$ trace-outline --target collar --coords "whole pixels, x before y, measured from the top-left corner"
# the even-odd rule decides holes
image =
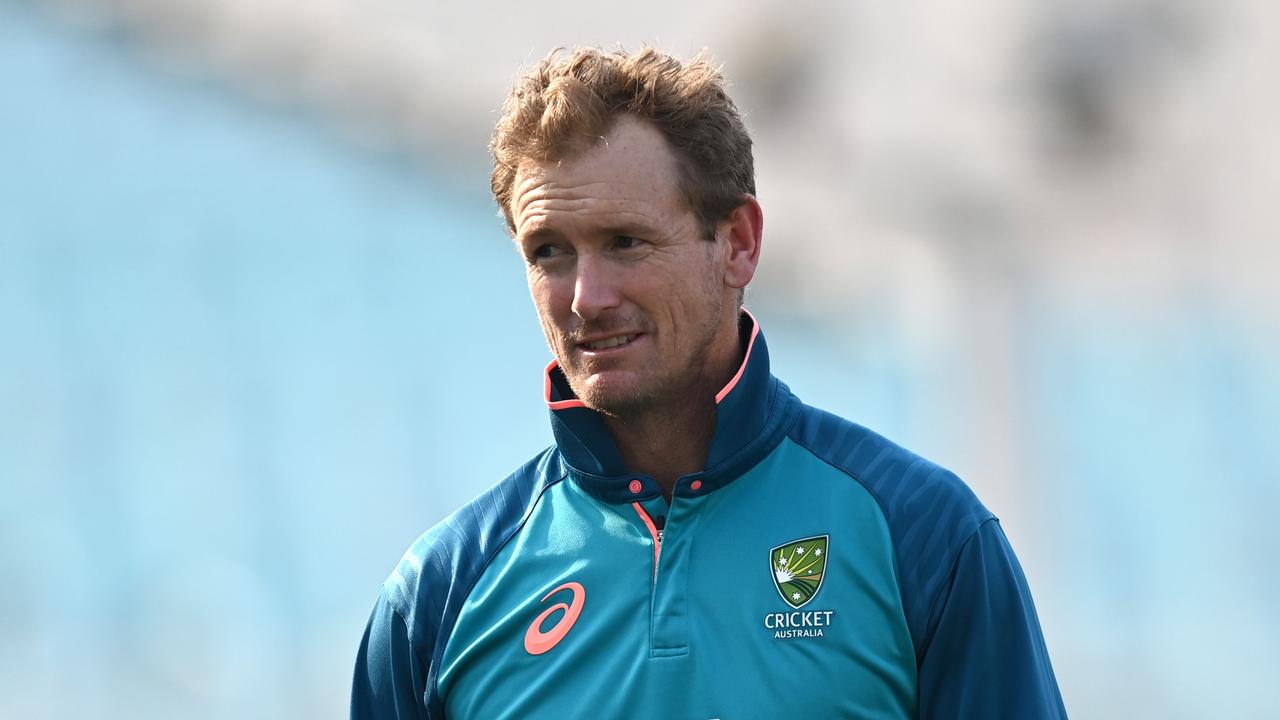
[[[676,496],[698,496],[725,486],[762,460],[783,438],[797,405],[786,386],[770,374],[767,346],[756,319],[744,309],[739,319],[739,336],[745,355],[735,375],[717,394],[716,425],[704,470],[679,478],[673,491]],[[627,471],[611,435],[599,414],[588,407],[574,395],[557,361],[552,361],[545,370],[544,396],[551,415],[553,433],[560,452],[575,479],[587,491],[606,502],[617,503],[645,500],[662,494],[660,485],[651,477]]]

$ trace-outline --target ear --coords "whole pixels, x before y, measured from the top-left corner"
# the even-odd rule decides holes
[[[744,193],[741,203],[726,217],[718,223],[716,231],[717,241],[726,240],[726,260],[724,281],[727,287],[738,289],[746,287],[753,277],[760,257],[763,223],[762,209],[755,197]]]

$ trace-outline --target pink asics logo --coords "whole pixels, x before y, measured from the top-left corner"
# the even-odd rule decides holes
[[[543,602],[562,590],[569,590],[572,594],[571,603],[559,602],[551,606],[538,615],[526,631],[523,645],[530,655],[541,655],[551,650],[565,637],[577,620],[585,604],[585,590],[581,584],[576,582],[566,582],[548,593],[542,598]],[[541,628],[544,622],[554,613],[561,610],[565,611],[563,616],[549,631],[543,632]]]

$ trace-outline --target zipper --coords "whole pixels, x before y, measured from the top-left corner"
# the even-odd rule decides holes
[[[687,541],[687,534],[696,524],[696,518],[692,518],[676,537],[674,549],[678,554],[668,561],[659,585],[658,572],[668,513],[654,519],[640,502],[633,502],[632,506],[653,541],[654,562],[648,617],[650,658],[674,657],[687,654],[689,645],[687,584],[685,580],[688,564],[681,551]],[[657,509],[658,501],[652,504]],[[669,506],[664,509],[669,513]]]
[[[648,530],[653,541],[654,545],[654,555],[653,576],[655,584],[657,575],[661,549],[661,545],[664,531],[658,529],[652,519],[639,502],[633,502],[632,506]]]
[[[688,534],[698,521],[695,517],[680,528],[673,541],[672,551],[677,553],[667,561],[668,568],[663,570],[662,584],[659,584],[658,569],[671,506],[664,507],[665,513],[654,519],[640,502],[632,502],[631,506],[653,540],[653,583],[649,589],[649,659],[689,654],[689,600],[685,578],[689,564],[684,558]],[[659,500],[655,497],[651,507],[658,512]]]

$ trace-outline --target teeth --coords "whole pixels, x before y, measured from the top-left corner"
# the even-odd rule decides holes
[[[628,343],[634,339],[635,335],[622,335],[595,342],[585,343],[586,347],[591,350],[601,350],[619,346]]]

